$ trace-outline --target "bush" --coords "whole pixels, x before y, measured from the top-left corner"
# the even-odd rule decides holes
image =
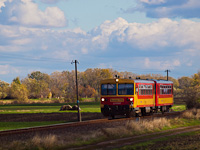
[[[200,102],[198,100],[200,96],[199,89],[199,87],[195,87],[197,86],[193,87],[190,87],[186,89],[184,89],[184,93],[183,93],[185,96],[186,101],[186,105],[187,109],[198,108],[200,108]]]

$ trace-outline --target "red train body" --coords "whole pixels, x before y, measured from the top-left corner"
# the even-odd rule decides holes
[[[111,116],[114,118],[115,115],[125,115],[128,117],[138,115],[144,115],[148,113],[153,113],[159,111],[163,113],[167,111],[172,107],[173,103],[173,82],[164,80],[141,80],[135,79],[137,80],[127,79],[107,79],[101,81],[101,112],[102,112],[104,116]]]

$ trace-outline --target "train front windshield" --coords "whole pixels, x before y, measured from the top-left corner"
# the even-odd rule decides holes
[[[102,84],[101,87],[101,94],[104,95],[116,95],[116,84]]]
[[[134,93],[134,84],[118,84],[118,95],[133,95]],[[117,84],[102,84],[101,87],[101,95],[116,95],[116,90],[117,92],[116,85]]]

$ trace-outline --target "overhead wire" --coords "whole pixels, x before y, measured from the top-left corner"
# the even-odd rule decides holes
[[[31,55],[22,55],[18,54],[12,55],[4,54],[0,54],[1,58],[1,60],[4,59],[16,59],[20,60],[33,61],[47,61],[62,62],[67,62],[71,63],[65,59],[59,58],[60,59],[49,57],[43,57],[37,56],[39,57],[35,56],[35,57]]]
[[[57,58],[49,57],[45,57],[35,56],[35,59],[32,55],[14,54],[11,55],[7,54],[0,54],[1,58],[1,60],[6,59],[13,59],[29,61],[46,62],[64,62],[65,64],[65,66],[71,66],[71,61],[68,60],[70,59]],[[147,69],[139,67],[122,66],[109,64],[108,63],[106,64],[105,62],[105,67],[102,68],[108,68],[113,69],[119,71],[124,71],[140,73],[142,72],[153,73],[164,73],[164,70],[156,69]],[[81,61],[78,67],[81,69],[86,68],[84,69],[93,68],[101,68],[103,67],[98,67],[98,65],[91,63],[83,63]],[[173,72],[170,73],[177,75],[178,74],[173,71]],[[109,67],[106,67],[107,66]]]

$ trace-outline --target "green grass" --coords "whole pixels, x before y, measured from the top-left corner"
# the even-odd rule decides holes
[[[62,105],[65,105],[70,104],[72,106],[76,105],[76,103],[52,103],[48,104],[20,104],[4,105],[0,105],[0,114],[5,114],[22,113],[54,113],[71,112],[78,112],[76,111],[59,111]],[[96,112],[100,113],[100,103],[98,102],[83,102],[85,103],[80,103],[81,112]]]
[[[186,105],[180,104],[174,104],[172,108],[174,112],[175,111],[182,111],[186,110]]]
[[[65,123],[62,121],[47,121],[45,122],[0,122],[0,131],[6,130],[17,129],[29,127],[39,126],[48,125],[61,123]]]
[[[54,113],[71,112],[77,112],[75,111],[59,111],[61,106],[64,105],[70,104],[72,106],[76,105],[76,103],[48,103],[44,104],[40,103],[41,104],[34,103],[36,104],[16,104],[4,105],[0,105],[0,114],[5,114],[22,113]],[[82,112],[95,112],[100,113],[100,103],[98,102],[80,102],[81,113]],[[186,109],[185,105],[178,105],[176,104],[171,108],[175,111],[182,111]]]

